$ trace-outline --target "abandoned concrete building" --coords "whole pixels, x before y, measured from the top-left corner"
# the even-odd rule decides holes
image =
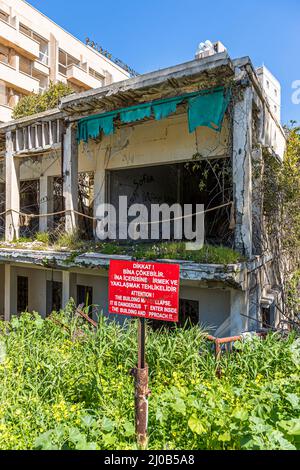
[[[281,301],[280,282],[274,269],[272,252],[265,249],[263,241],[263,211],[257,195],[260,191],[259,177],[254,175],[253,162],[262,160],[265,150],[276,159],[283,160],[286,141],[279,119],[279,105],[274,109],[264,82],[264,70],[256,71],[248,57],[233,59],[225,51],[206,56],[199,55],[192,61],[63,98],[59,108],[0,125],[1,153],[1,230],[3,237],[0,247],[0,312],[6,319],[27,309],[46,315],[66,305],[71,296],[78,305],[87,301],[108,315],[108,267],[111,259],[131,259],[130,255],[108,254],[97,249],[97,227],[103,217],[103,202],[113,202],[121,195],[127,195],[131,202],[160,203],[200,203],[210,210],[205,215],[205,243],[233,248],[239,255],[239,260],[231,264],[198,263],[187,259],[163,260],[181,264],[180,311],[220,336],[248,331],[267,324],[275,324],[279,322]],[[36,232],[52,234],[58,229],[68,234],[80,231],[82,237],[94,241],[95,249],[81,251],[44,247],[37,242],[24,246],[13,242]]]

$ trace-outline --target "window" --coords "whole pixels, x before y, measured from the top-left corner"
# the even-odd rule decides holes
[[[267,79],[266,83],[268,90],[270,86],[270,83]]]
[[[67,75],[67,68],[71,65],[75,65],[80,66],[80,60],[77,59],[68,54],[64,51],[60,49],[59,50],[59,73],[60,73],[65,76]]]
[[[47,41],[40,36],[35,33],[33,33],[33,39],[37,42],[39,43],[39,61],[46,65],[48,65],[49,58],[48,56],[49,52],[48,41]]]
[[[47,281],[47,314],[49,314],[53,312],[54,311],[60,311],[60,310],[62,306],[62,284],[61,282],[53,281]]]
[[[278,106],[274,105],[274,111],[277,112],[277,107]]]
[[[89,75],[93,77],[101,82],[101,85],[104,85],[104,78],[105,80],[104,76],[99,73],[95,70],[91,68],[89,68]]]
[[[27,75],[32,76],[32,61],[22,56],[20,56],[19,61],[19,68],[20,72],[24,73]]]
[[[270,313],[270,308],[268,307],[262,307],[262,315],[261,313],[262,319],[262,327],[265,328],[269,328],[270,326],[270,320],[271,322]]]
[[[275,303],[274,301],[271,305],[267,305],[265,304],[261,306],[261,314],[262,328],[266,328],[268,329],[273,327],[275,322]]]
[[[278,92],[277,89],[274,89],[274,92],[275,96],[278,96]]]
[[[182,327],[187,324],[187,326],[191,326],[196,325],[199,323],[199,301],[184,299],[180,299],[179,306],[179,325]]]
[[[23,24],[21,23],[20,22],[19,27],[20,32],[28,36],[28,37],[32,37],[33,31],[29,28]]]
[[[47,65],[48,65],[48,41],[23,24],[21,22],[19,27],[21,32],[32,39],[38,43],[39,43],[40,48],[39,55],[39,61]]]
[[[88,312],[89,316],[92,316],[92,310],[91,306],[93,303],[93,288],[89,286],[79,285],[77,285],[77,305],[85,304],[84,305],[84,307],[89,307]]]
[[[28,307],[28,277],[21,276],[17,276],[17,310],[18,314],[22,313],[26,311]]]
[[[0,62],[4,63],[5,64],[9,64],[9,48],[6,47],[0,44]]]
[[[9,23],[9,15],[2,10],[0,10],[0,20],[5,21],[3,22]]]

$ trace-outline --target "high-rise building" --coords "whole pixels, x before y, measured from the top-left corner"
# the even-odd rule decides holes
[[[100,87],[129,77],[129,72],[93,48],[83,43],[60,27],[47,17],[25,1],[21,0],[0,0],[0,122],[5,122],[11,119],[12,110],[22,96],[43,91],[49,86],[50,81],[68,83],[77,92]]]

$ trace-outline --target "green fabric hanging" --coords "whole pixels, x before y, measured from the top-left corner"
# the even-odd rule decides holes
[[[105,135],[111,135],[114,131],[114,125],[113,120],[116,115],[108,115],[110,116],[96,117],[98,118],[85,119],[78,123],[77,138],[79,142],[82,141],[87,142],[89,138],[97,138],[100,134],[102,130]]]
[[[206,126],[216,131],[220,132],[223,119],[230,100],[230,93],[227,93],[224,97],[224,89],[216,92],[204,94],[188,99],[188,110],[189,132],[193,132],[198,126]]]
[[[177,100],[154,105],[152,106],[153,110],[153,113],[156,120],[160,120],[166,118],[171,114],[176,112],[177,109],[177,105],[183,100],[181,99]]]
[[[129,123],[141,120],[145,118],[147,118],[151,117],[151,105],[147,105],[149,106],[143,106],[130,110],[131,109],[125,110],[120,112],[120,116],[121,122],[125,123]]]
[[[218,88],[218,89],[195,92],[177,97],[159,100],[113,111],[81,119],[78,123],[77,136],[78,142],[82,141],[87,142],[89,138],[97,138],[102,131],[106,135],[111,135],[114,131],[114,118],[120,116],[121,123],[129,123],[141,120],[145,118],[150,118],[153,113],[155,120],[160,120],[166,118],[171,114],[176,112],[177,105],[183,102],[188,102],[188,117],[189,131],[192,132],[199,126],[207,126],[217,131],[221,131],[222,122],[231,97],[231,91],[225,92],[224,88]]]

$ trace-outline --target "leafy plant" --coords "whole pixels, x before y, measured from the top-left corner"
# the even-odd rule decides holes
[[[51,82],[49,88],[42,93],[38,94],[32,94],[22,97],[14,108],[12,115],[13,119],[18,119],[23,117],[32,115],[38,113],[43,112],[50,109],[55,108],[59,105],[61,98],[75,92],[69,85],[59,82],[55,83]]]
[[[134,425],[134,391],[132,378],[128,372],[137,362],[136,321],[126,321],[125,327],[100,315],[97,331],[80,318],[74,315],[74,303],[70,303],[65,311],[43,319],[36,313],[26,313],[8,323],[0,322],[1,353],[0,370],[0,449],[136,449]],[[233,353],[221,358],[222,378],[216,379],[216,364],[205,333],[198,328],[154,331],[147,327],[147,362],[149,366],[151,395],[149,399],[149,449],[300,449],[300,409],[299,388],[300,342],[294,333],[283,340],[278,334],[270,333],[265,341],[258,338],[237,343]]]

